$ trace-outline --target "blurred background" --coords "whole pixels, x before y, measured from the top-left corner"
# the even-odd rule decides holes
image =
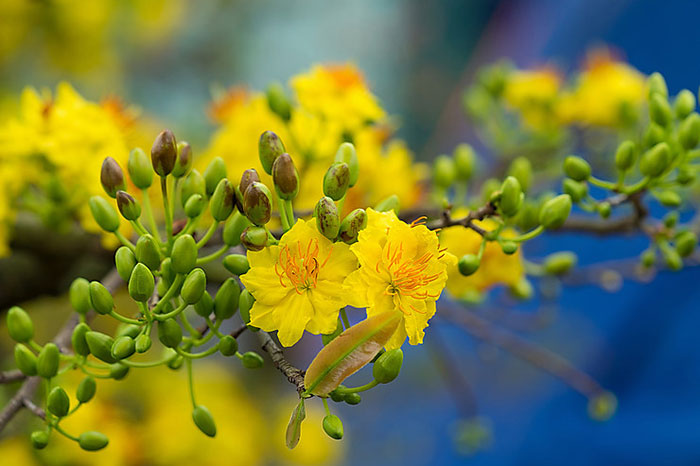
[[[197,148],[206,145],[215,127],[206,112],[213,95],[236,83],[262,90],[271,81],[282,82],[320,62],[355,62],[417,158],[426,161],[464,141],[472,143],[489,159],[463,114],[461,96],[479,66],[505,58],[524,68],[552,65],[565,72],[579,66],[591,48],[604,45],[643,73],[663,72],[672,95],[684,87],[697,92],[700,76],[698,18],[700,3],[688,1],[605,1],[601,0],[531,1],[306,1],[51,1],[3,0],[0,4],[0,103],[3,116],[13,113],[24,86],[55,88],[60,81],[69,81],[81,95],[96,102],[111,96],[137,108],[154,128],[169,127]],[[371,391],[359,406],[338,406],[347,436],[341,444],[322,437],[320,418],[307,420],[300,449],[290,454],[284,448],[281,432],[295,402],[292,391],[274,370],[252,376],[226,362],[203,371],[200,393],[227,423],[215,441],[202,437],[189,422],[189,413],[166,404],[187,404],[182,373],[130,374],[126,393],[111,385],[104,405],[94,406],[84,423],[95,422],[115,439],[99,464],[280,464],[523,464],[698,464],[700,460],[700,351],[697,340],[700,269],[689,266],[680,273],[662,272],[649,283],[626,281],[610,290],[587,284],[563,288],[552,321],[527,337],[570,359],[618,397],[618,412],[604,424],[588,417],[585,398],[538,369],[495,348],[477,342],[447,323],[438,321],[428,333],[424,347],[407,347],[403,374],[392,386]],[[636,256],[646,245],[642,237],[602,239],[560,234],[528,244],[527,255],[537,257],[559,249],[577,250],[581,264]],[[0,439],[0,456],[4,464],[42,464],[47,455],[35,457],[24,434]],[[43,291],[56,295],[28,302],[25,307],[52,322],[69,308],[60,291],[71,278],[68,271],[65,280]],[[71,444],[53,464],[90,464],[91,459]],[[464,430],[464,407],[479,414],[484,431]],[[288,357],[304,368],[312,353],[296,347]],[[9,259],[0,259],[0,280],[7,284],[13,280]],[[441,366],[431,355],[447,350],[452,365]],[[2,330],[0,351],[9,356],[11,345]],[[137,427],[137,411],[154,421]],[[73,266],[69,256],[57,265],[64,271]],[[524,312],[537,312],[537,302],[523,307]],[[454,391],[454,376],[465,380]],[[97,263],[92,273],[98,277],[103,271]]]

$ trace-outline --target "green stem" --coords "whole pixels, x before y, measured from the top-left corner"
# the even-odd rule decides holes
[[[350,327],[349,319],[348,319],[345,307],[344,307],[340,309],[340,312],[341,318],[343,322],[344,328],[347,329]]]
[[[130,223],[134,229],[138,234],[143,236],[144,235],[149,234],[149,233],[141,222],[137,219],[138,220],[130,221]]]
[[[365,391],[370,389],[373,388],[379,384],[378,380],[374,380],[362,386],[351,388],[344,388],[340,391],[343,393],[356,393]]]
[[[291,227],[289,222],[288,215],[286,209],[285,201],[281,198],[275,192],[275,196],[277,199],[279,216],[281,221],[284,232],[288,231]]]
[[[229,247],[229,246],[225,245],[213,253],[202,257],[197,259],[196,264],[199,265],[207,263],[217,259],[218,258],[228,251]]]
[[[587,180],[591,183],[596,186],[606,189],[611,190],[615,190],[617,186],[616,185],[615,183],[610,182],[602,180],[599,179],[592,176]]]
[[[184,314],[180,314],[180,317],[183,325],[187,330],[189,333],[193,338],[193,339],[197,339],[201,337],[201,336],[198,330],[194,328],[187,318],[188,317]]]
[[[152,310],[153,315],[160,313],[159,312],[168,301],[173,298],[185,278],[183,274],[178,274],[173,282],[165,294],[159,301],[156,305]]]
[[[192,361],[191,359],[186,359],[187,370],[188,382],[191,400],[194,409],[197,405],[196,402],[195,397],[193,380]]]
[[[201,249],[212,237],[216,231],[217,227],[218,227],[219,223],[218,221],[214,221],[206,233],[202,238],[200,241],[198,241],[196,245],[198,249]]]
[[[182,356],[187,359],[200,359],[206,357],[215,353],[218,351],[218,347],[215,345],[204,351],[199,353],[191,353],[183,350],[179,348],[175,348],[178,353]]]
[[[168,319],[176,316],[180,314],[187,306],[187,304],[183,302],[182,304],[181,304],[176,308],[172,311],[164,314],[158,314],[154,316],[156,320],[160,321],[164,321]]]
[[[178,354],[174,353],[160,360],[147,362],[138,362],[125,360],[119,361],[129,367],[134,368],[150,368],[159,366],[165,364],[169,363]]]
[[[330,415],[331,413],[328,405],[327,398],[323,397],[322,399],[321,397],[324,407],[324,409],[326,413],[326,415]]]
[[[113,310],[108,314],[112,317],[121,322],[129,324],[140,325],[144,323],[146,323],[145,322],[141,320],[133,319],[123,316],[115,311]]]
[[[173,240],[172,233],[173,229],[172,216],[172,212],[170,208],[170,204],[168,194],[167,177],[161,177],[161,189],[163,197],[163,202],[165,218],[166,236],[166,241],[169,247],[171,246]]]
[[[133,251],[135,251],[135,247],[133,243],[125,237],[118,231],[118,230],[114,232],[114,234],[121,243],[126,246]]]
[[[510,241],[519,242],[527,241],[528,240],[536,237],[542,233],[543,231],[544,233],[544,227],[541,225],[527,233],[518,236],[513,238],[509,238]]]
[[[155,219],[148,194],[148,190],[142,190],[142,204],[143,210],[147,217],[151,230],[151,234],[156,240],[160,245],[161,241],[160,236]]]
[[[69,434],[58,425],[58,423],[54,423],[53,426],[59,433],[71,440],[76,441],[74,442],[79,442],[78,438],[70,434]]]

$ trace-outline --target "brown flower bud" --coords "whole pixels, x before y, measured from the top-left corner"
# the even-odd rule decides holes
[[[177,147],[175,137],[171,130],[165,129],[157,136],[151,149],[151,157],[154,170],[159,176],[164,177],[172,172],[176,162],[177,156]]]
[[[275,161],[272,168],[272,173],[274,185],[278,195],[281,199],[290,200],[294,199],[298,193],[299,189],[299,175],[291,157],[286,153],[282,153]]]
[[[116,161],[116,160],[111,157],[106,157],[103,162],[101,169],[100,178],[101,183],[105,191],[110,197],[115,198],[117,191],[126,189],[126,186],[122,169]]]

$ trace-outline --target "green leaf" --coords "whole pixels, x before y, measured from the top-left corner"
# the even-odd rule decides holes
[[[285,441],[286,439],[286,445],[290,450],[296,447],[300,439],[301,433],[301,425],[306,416],[304,404],[304,399],[303,397],[293,411],[286,432]]]
[[[400,323],[402,315],[397,311],[390,311],[369,318],[347,329],[322,349],[310,365],[306,373],[304,382],[308,393],[324,397],[336,388],[348,377],[369,363],[388,341]]]

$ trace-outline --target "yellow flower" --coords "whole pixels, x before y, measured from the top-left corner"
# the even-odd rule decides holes
[[[277,330],[280,342],[285,346],[293,346],[301,337],[305,329],[314,334],[331,333],[336,329],[339,309],[345,305],[342,285],[344,278],[356,268],[358,263],[346,244],[331,242],[317,231],[314,221],[299,220],[281,239],[279,245],[274,245],[257,252],[249,250],[248,255],[251,269],[240,279],[256,300],[250,311],[251,325],[270,331]]]
[[[553,68],[547,67],[534,70],[518,70],[508,76],[504,91],[504,98],[506,103],[521,114],[525,122],[534,128],[541,128],[552,123],[553,106],[561,85],[561,75]]]
[[[498,244],[490,241],[486,246],[478,269],[472,276],[464,276],[460,274],[456,264],[451,264],[448,268],[448,278],[446,286],[449,293],[456,298],[460,298],[466,293],[473,290],[481,292],[500,284],[512,286],[518,283],[524,276],[524,267],[520,249],[512,255],[505,255]],[[467,254],[477,254],[483,238],[473,230],[460,226],[443,229],[439,234],[440,244],[457,257]],[[474,223],[487,230],[493,230],[496,226],[495,221],[487,219],[483,221]],[[505,230],[501,236],[508,237],[516,236],[513,230]],[[455,215],[461,215],[459,211],[455,211]]]
[[[440,249],[437,234],[418,222],[407,224],[399,220],[393,212],[378,212],[368,208],[368,223],[366,228],[360,232],[358,242],[349,247],[359,260],[360,268],[349,275],[344,283],[349,303],[356,307],[366,307],[368,317],[392,310],[403,314],[399,327],[386,345],[387,349],[400,348],[408,335],[410,345],[421,344],[429,320],[436,312],[436,301],[439,297],[447,279],[447,266],[456,263],[456,257]]]

